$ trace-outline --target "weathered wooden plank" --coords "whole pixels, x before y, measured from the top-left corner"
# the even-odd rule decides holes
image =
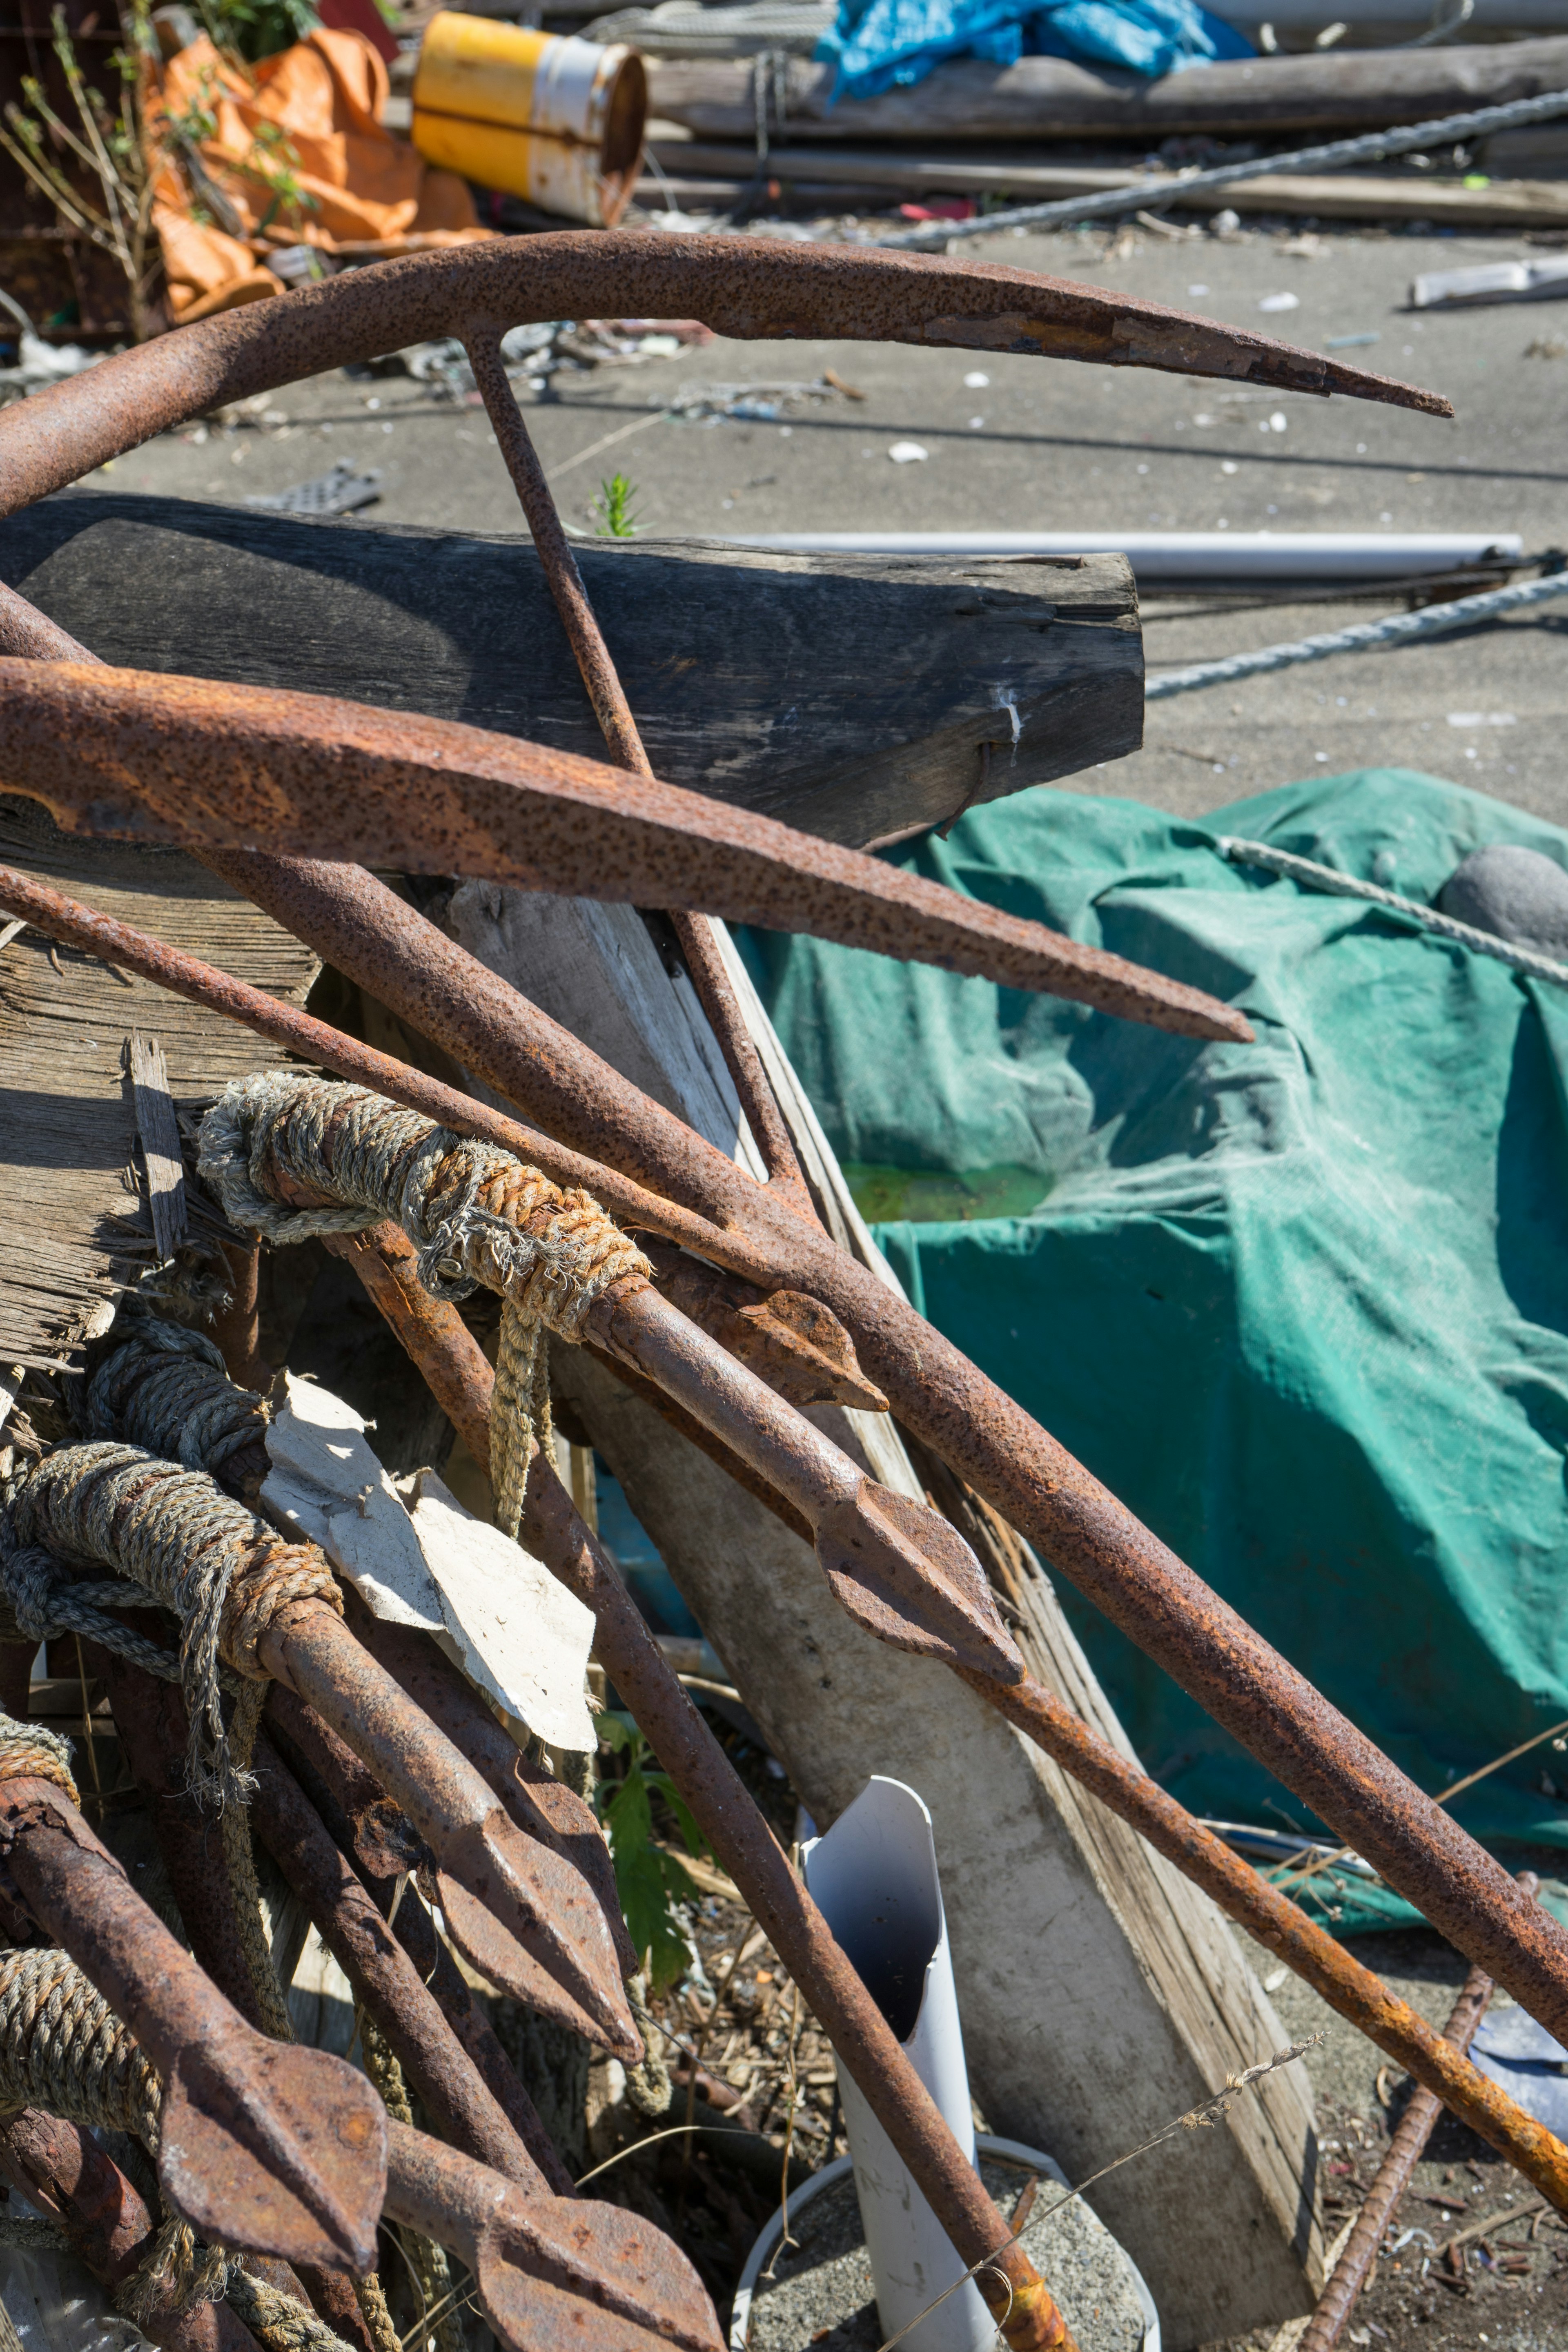
[[[1176,133],[1286,132],[1418,122],[1454,112],[1546,94],[1568,87],[1568,37],[1554,36],[1528,40],[1415,50],[1334,50],[1223,63],[1156,79],[1056,58],[1029,56],[1006,68],[971,58],[945,63],[912,89],[893,89],[874,99],[829,105],[833,68],[805,60],[790,61],[788,126],[809,126],[813,141],[1104,137],[1157,142]],[[753,140],[755,115],[751,59],[676,61],[648,59],[650,116],[710,139]]]
[[[132,1029],[128,1044],[136,1127],[142,1149],[153,1234],[160,1263],[168,1261],[186,1236],[188,1228],[182,1148],[177,1118],[170,1091],[166,1060],[159,1041]]]
[[[58,949],[28,929],[0,950],[0,1390],[12,1388],[11,1367],[69,1360],[86,1336],[106,1321],[116,1293],[168,1253],[154,1238],[147,1196],[133,1161],[139,1118],[129,1039],[155,1034],[164,1061],[164,1121],[142,1137],[146,1153],[180,1164],[175,1107],[202,1104],[232,1077],[281,1058],[246,1030],[86,956]],[[301,1002],[318,970],[311,953],[182,853],[63,836],[33,802],[0,798],[0,861],[47,880],[121,919],[293,1002]]]
[[[1142,650],[1131,570],[1117,555],[952,562],[780,553],[699,541],[584,544],[578,558],[655,768],[663,779],[858,846],[947,819],[971,796],[987,800],[1126,755],[1142,740]],[[0,576],[110,663],[325,694],[455,719],[599,758],[603,744],[530,540],[293,519],[162,499],[66,493],[0,522]]]

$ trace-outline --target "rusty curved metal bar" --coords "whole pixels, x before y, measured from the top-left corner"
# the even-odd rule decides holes
[[[413,256],[342,274],[321,284],[225,313],[135,348],[0,414],[0,514],[9,514],[151,437],[222,404],[425,339],[471,337],[531,321],[624,312],[696,319],[737,340],[829,339],[898,342],[1173,371],[1321,395],[1336,393],[1448,416],[1452,405],[1439,396],[1254,332],[1087,285],[994,264],[837,247],[786,247],[757,237],[714,239],[622,231],[568,233]]]
[[[1465,2056],[1295,1905],[1046,1688],[1031,1677],[1003,1690],[981,1674],[963,1677],[1112,1812],[1127,1822],[1231,1917],[1422,2084],[1426,2094],[1446,2103],[1563,2210],[1568,2212],[1568,2147],[1465,2060]],[[492,1369],[453,1307],[429,1298],[422,1318],[387,1319],[420,1370],[442,1381],[442,1402],[481,1469],[488,1468]],[[655,1714],[643,1725],[658,1750],[658,1724],[675,1705],[679,1687],[671,1673],[661,1690],[640,1657]],[[545,1521],[559,1549],[562,1532],[559,1521]],[[371,1297],[382,1304],[376,1286],[364,1281]]]
[[[1038,989],[1188,1035],[1248,1041],[1247,1020],[1207,994],[852,851],[657,780],[468,726],[320,697],[69,662],[0,656],[0,775],[7,788],[41,799],[66,828],[228,850],[257,848],[444,874],[457,873],[630,904],[707,908],[734,920],[799,931],[1026,989]]]
[[[1527,1902],[1510,1875],[994,1384],[879,1280],[473,959],[372,877],[291,861],[239,856],[214,866],[504,1097],[525,1107],[541,1127],[525,1126],[243,983],[21,875],[0,868],[0,906],[59,941],[115,962],[249,1025],[260,1035],[450,1126],[527,1158],[563,1185],[583,1184],[623,1224],[659,1234],[751,1283],[800,1291],[828,1305],[850,1331],[864,1370],[886,1390],[901,1422],[1027,1538],[1448,1937],[1562,2040],[1568,2041],[1568,1937],[1541,1906]]]

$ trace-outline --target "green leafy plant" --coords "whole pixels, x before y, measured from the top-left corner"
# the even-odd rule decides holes
[[[147,297],[159,260],[150,226],[158,157],[148,150],[141,99],[145,58],[157,51],[144,0],[138,0],[131,14],[132,50],[115,50],[109,62],[119,85],[109,99],[87,82],[61,8],[54,9],[52,47],[62,69],[76,118],[74,125],[55,110],[41,81],[30,75],[22,77],[26,109],[10,100],[4,110],[8,129],[0,129],[0,145],[51,204],[61,221],[115,258],[126,281],[133,335],[141,342],[151,329]]]
[[[221,53],[249,63],[258,63],[303,39],[319,26],[320,19],[307,0],[199,0],[201,15],[209,36]]]
[[[639,524],[632,506],[637,494],[635,487],[624,474],[618,472],[601,484],[599,496],[594,504],[601,519],[596,528],[597,536],[627,540],[636,535]]]
[[[656,1990],[684,1975],[690,1963],[690,1950],[677,1915],[679,1906],[698,1899],[699,1891],[679,1861],[655,1843],[651,1799],[656,1790],[673,1813],[689,1853],[699,1857],[711,1851],[668,1775],[654,1763],[650,1748],[628,1715],[607,1712],[596,1718],[601,1741],[627,1759],[624,1777],[599,1781],[595,1803],[608,1832],[618,1897],[632,1941]]]

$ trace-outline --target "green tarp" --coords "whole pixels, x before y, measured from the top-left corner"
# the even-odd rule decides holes
[[[1496,802],[1412,772],[1380,770],[1294,784],[1190,823],[1118,799],[1034,789],[891,854],[895,863],[1215,992],[1247,1010],[1254,1045],[1200,1045],[1063,1003],[807,940],[752,933],[744,947],[788,1050],[916,1305],[1033,1413],[1421,1785],[1435,1792],[1568,1716],[1568,996],[1373,908],[1229,864],[1215,846],[1222,833],[1263,840],[1429,902],[1463,856],[1488,842],[1526,844],[1568,867],[1568,835]],[[1067,1610],[1148,1768],[1194,1811],[1231,1820],[1317,1828],[1310,1814],[1058,1576]],[[1458,1799],[1457,1818],[1480,1837],[1568,1841],[1568,1757],[1547,1744]]]

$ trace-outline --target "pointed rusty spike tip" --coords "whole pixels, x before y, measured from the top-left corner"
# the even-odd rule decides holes
[[[175,2210],[205,2237],[361,2276],[375,2266],[379,2185],[385,2159],[385,2117],[374,2090],[345,2067],[339,2081],[320,2066],[321,2053],[271,2042],[235,2016],[222,2041],[182,2048],[165,2084],[160,2124],[159,2179]]]
[[[935,1656],[1008,1685],[1023,1679],[1024,1664],[995,1608],[994,1601],[973,1553],[950,1522],[926,1506],[864,1477],[853,1499],[827,1505],[816,1517],[816,1557],[842,1606],[879,1640],[913,1653]]]
[[[531,1923],[520,1923],[510,1935],[498,1922],[493,1912],[444,1871],[435,1875],[434,1894],[450,1940],[467,1962],[500,1990],[629,2064],[637,2064],[645,2054],[618,1980],[580,1966],[563,1967],[561,1939],[543,1940],[531,1931]]]
[[[723,2352],[716,2315],[694,2267],[675,2244],[647,2219],[601,2201],[531,2197],[462,2154],[396,2123],[390,2126],[386,2214],[457,2252],[475,2275],[485,2311],[507,2352],[631,2352],[679,2346],[685,2352]]]

